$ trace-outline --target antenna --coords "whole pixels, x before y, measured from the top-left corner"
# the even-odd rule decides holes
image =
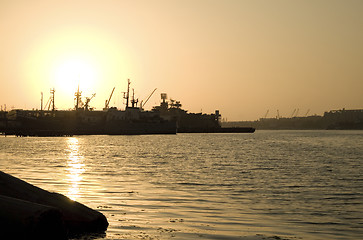
[[[124,99],[126,99],[126,108],[128,108],[129,100],[129,93],[130,83],[131,83],[129,79],[128,80],[128,84],[127,89],[126,96],[124,96]]]
[[[43,92],[41,92],[41,109],[39,110],[43,111]]]
[[[81,96],[82,92],[79,91],[79,86],[78,84],[77,92],[75,94],[75,101],[76,99],[75,109],[77,110],[79,109],[82,102],[81,100]]]
[[[134,91],[134,89],[132,89],[133,93],[131,103],[132,103],[132,107],[133,109],[136,105],[137,108],[138,99],[135,100],[134,94],[135,96]]]
[[[52,103],[52,110],[54,113],[55,109],[55,90],[53,87],[50,91],[51,97],[52,101],[51,99]]]

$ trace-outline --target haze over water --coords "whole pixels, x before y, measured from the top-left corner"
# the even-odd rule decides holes
[[[291,239],[360,239],[363,235],[363,162],[363,131],[258,131],[253,134],[191,134],[136,136],[86,136],[43,138],[28,138],[0,137],[0,169],[40,187],[66,195],[104,213],[110,224],[105,236],[99,235],[98,239],[261,239],[265,237],[277,237]]]

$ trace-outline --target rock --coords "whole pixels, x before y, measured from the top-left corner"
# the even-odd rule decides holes
[[[50,239],[63,240],[67,239],[67,234],[62,217],[61,212],[56,208],[8,197],[0,195],[0,235],[2,239]]]
[[[52,193],[30,184],[22,180],[0,171],[0,194],[9,197],[55,208],[60,211],[65,228],[69,236],[71,236],[82,233],[93,232],[103,232],[107,230],[108,224],[106,217],[101,213],[91,209],[82,204],[72,200],[63,195],[56,193]]]

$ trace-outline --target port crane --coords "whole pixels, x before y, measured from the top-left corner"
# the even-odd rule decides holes
[[[268,109],[265,114],[264,117],[265,118],[266,118],[269,112],[269,109]]]
[[[92,94],[92,96],[90,97],[86,97],[86,100],[84,104],[81,99],[82,92],[80,90],[79,92],[79,87],[78,85],[77,92],[75,92],[75,99],[76,103],[75,104],[75,108],[76,110],[81,109],[86,110],[93,110],[93,108],[91,108],[89,109],[89,102],[95,97],[96,93]]]
[[[145,106],[148,101],[157,89],[156,87],[147,98],[143,104],[143,100],[141,101],[140,106],[141,109]]]
[[[297,117],[299,113],[299,108],[295,108],[297,109],[294,109],[290,117],[290,118]]]
[[[89,110],[89,102],[95,97],[96,93],[93,93],[91,97],[89,98],[90,97],[86,97],[86,101],[84,105],[85,110]]]
[[[105,101],[105,106],[104,110],[107,110],[109,108],[109,104],[115,89],[115,86],[112,90],[112,91],[108,100]]]
[[[299,112],[299,108],[297,108],[295,115],[295,117],[297,117]]]
[[[310,111],[310,109],[308,109],[304,116],[306,117]]]
[[[53,88],[49,90],[51,95],[48,100],[47,103],[46,103],[44,108],[46,109],[48,105],[48,112],[52,106],[52,111],[55,111],[55,89]],[[41,93],[41,110],[43,110],[43,93]]]
[[[296,111],[296,109],[294,109],[290,117],[290,118],[294,117],[294,115]]]

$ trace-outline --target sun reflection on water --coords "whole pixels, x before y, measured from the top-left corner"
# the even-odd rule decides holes
[[[79,140],[74,137],[70,137],[72,138],[68,138],[67,143],[68,156],[67,163],[67,175],[69,183],[69,187],[67,195],[70,199],[75,200],[77,200],[80,196],[80,189],[79,185],[82,180],[82,175],[85,171],[84,157],[81,154],[79,150]]]

